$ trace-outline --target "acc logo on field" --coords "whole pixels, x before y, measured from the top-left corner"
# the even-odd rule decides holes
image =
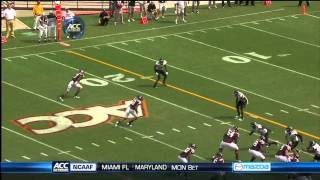
[[[70,128],[80,128],[94,126],[102,123],[111,121],[113,117],[121,118],[125,118],[125,112],[126,108],[131,104],[131,100],[126,101],[122,101],[117,105],[107,107],[103,106],[96,106],[88,107],[80,109],[76,109],[55,113],[51,115],[37,116],[20,119],[13,121],[21,127],[30,131],[36,134],[46,134],[60,132],[66,130]],[[138,106],[137,113],[137,117],[147,117],[148,115],[147,105],[145,100]],[[40,129],[29,126],[32,124],[37,125],[37,123],[43,124],[45,121],[48,125],[44,128]],[[84,117],[85,121],[78,121],[82,119],[79,117]],[[135,118],[130,114],[128,118]]]
[[[66,173],[70,172],[70,162],[66,161],[56,161],[52,162],[52,172],[57,173]]]
[[[63,30],[66,35],[73,39],[80,39],[84,35],[85,29],[85,25],[83,20],[79,17],[76,16],[72,18],[64,21]]]

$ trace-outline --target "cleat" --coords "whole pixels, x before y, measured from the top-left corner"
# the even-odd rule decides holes
[[[118,120],[115,124],[115,127],[119,126],[120,122]]]
[[[185,19],[181,20],[185,23],[187,22]]]
[[[132,124],[128,122],[127,125],[127,126],[132,127]]]
[[[239,116],[237,115],[233,118],[235,119],[239,119]]]
[[[74,96],[75,99],[80,99],[80,97],[78,96]]]

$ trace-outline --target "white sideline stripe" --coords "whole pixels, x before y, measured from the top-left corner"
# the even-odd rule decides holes
[[[192,126],[186,126],[189,128],[195,130],[196,128]]]
[[[10,129],[3,126],[2,125],[2,129],[6,130],[10,132],[23,137],[30,140],[42,145],[43,145],[50,148],[55,150],[59,152],[66,152],[61,150],[61,149],[55,147],[42,142],[28,136],[24,135],[20,133]],[[69,153],[65,153],[68,155],[74,158],[82,161],[87,162],[87,160],[81,158]],[[27,92],[26,90],[25,92]]]
[[[20,156],[25,159],[30,160],[32,158],[25,156]]]
[[[320,17],[319,16],[315,16],[310,14],[305,14],[308,16],[313,17],[319,19],[320,19]]]
[[[280,111],[284,113],[289,114],[289,112],[281,109]]]
[[[275,67],[291,72],[308,77],[313,79],[320,80],[320,78],[310,75],[306,74],[293,70],[280,66],[270,63],[256,59],[253,58],[248,56],[243,55],[238,53],[215,46],[199,41],[192,39],[179,35],[175,34],[173,36],[188,40],[196,43],[200,44],[216,49],[233,54],[240,56],[245,57],[254,61],[259,62],[263,64],[269,65]],[[250,27],[251,26],[241,25],[242,26]]]
[[[44,153],[41,152],[40,154],[44,156],[48,157],[48,154]]]
[[[78,146],[75,146],[76,149],[83,150],[83,148]]]
[[[70,153],[72,151],[65,151],[63,152],[59,152],[58,155]]]
[[[120,44],[124,45],[129,45],[127,43],[123,42],[123,43]]]
[[[129,141],[133,141],[134,140],[128,137],[124,137],[125,139]]]
[[[91,39],[95,39],[99,38],[112,36],[119,35],[131,34],[133,33],[149,31],[169,28],[182,26],[195,24],[204,23],[212,21],[216,21],[220,20],[229,19],[235,18],[248,16],[262,14],[275,12],[280,11],[286,10],[282,8],[279,9],[263,11],[258,12],[232,16],[216,18],[207,20],[191,22],[185,24],[181,24],[175,25],[177,24],[156,28],[152,28],[139,30],[127,32],[110,34],[97,36],[85,38],[74,40],[68,40],[63,42],[66,42],[79,41]],[[54,44],[59,43],[61,42],[52,42],[50,43],[49,43],[38,45],[23,46],[10,48],[2,49],[3,50],[18,49],[25,48],[42,46]],[[315,12],[317,11],[312,11]]]
[[[203,125],[210,127],[213,125],[207,123],[203,123]]]
[[[263,32],[269,34],[279,37],[290,40],[301,43],[312,46],[320,48],[320,45],[318,45],[310,43],[303,41],[293,38],[282,35],[275,33],[267,31],[253,27],[242,24],[241,25],[241,26],[256,30],[257,31]]]
[[[312,107],[319,109],[320,107],[316,105],[311,104]]]
[[[176,132],[182,132],[180,130],[173,128],[171,129]]]
[[[1,58],[6,61],[12,61],[10,59],[6,58]]]
[[[72,50],[76,50],[82,48],[88,48],[96,46],[102,46],[107,45],[120,43],[124,42],[128,42],[136,40],[141,40],[151,38],[158,38],[162,36],[171,36],[175,34],[182,34],[188,32],[196,32],[202,30],[211,30],[217,28],[222,28],[231,25],[226,25],[222,26],[216,27],[205,28],[188,31],[181,32],[177,33],[172,33],[155,36],[145,38],[131,39],[122,41],[118,41],[107,43],[105,43],[94,45],[83,46],[74,48],[70,48],[66,50],[65,49],[52,51],[48,51],[44,52],[27,54],[23,55],[24,56],[31,56],[35,55],[46,54],[52,52],[62,52]],[[233,25],[238,25],[247,23],[251,23],[253,21],[247,21],[242,23],[230,24]],[[21,56],[12,56],[10,57],[6,57],[9,58],[16,58]],[[265,19],[261,19],[263,20],[255,20],[258,21],[265,21]],[[281,17],[285,17],[290,16],[292,15],[289,15],[285,16],[281,16]],[[280,18],[278,17],[276,17],[272,19]],[[125,43],[124,45],[129,45]],[[294,15],[298,15],[300,14],[296,14]]]
[[[91,143],[93,146],[100,147],[100,145],[95,143]]]
[[[6,159],[4,159],[4,161],[8,162],[12,162],[10,160]]]
[[[273,114],[267,112],[264,114],[271,116],[273,116]]]
[[[116,144],[116,142],[111,140],[106,140],[109,142],[113,144]]]
[[[168,65],[168,66],[173,68],[184,72],[190,74],[215,82],[232,88],[234,89],[238,89],[250,94],[252,94],[261,98],[262,98],[284,105],[295,109],[298,110],[302,109],[302,108],[279,101],[262,95],[256,93],[239,87],[223,82],[206,76],[189,71],[172,65]],[[129,50],[124,49],[113,45],[107,45],[109,46],[117,49],[134,55],[156,62],[158,60],[153,59],[143,55],[133,52]],[[320,114],[314,113],[315,112],[306,111],[306,113],[312,114],[320,117]]]
[[[158,131],[156,131],[156,133],[161,135],[165,135],[165,133]]]
[[[142,94],[147,95],[162,102],[163,102],[167,103],[171,105],[182,109],[207,118],[210,119],[212,119],[218,122],[224,122],[220,120],[207,115],[202,114],[192,110],[190,110],[181,106],[175,104],[161,99],[133,89],[131,90],[137,92],[138,92]],[[119,127],[128,131],[139,135],[143,137],[142,138],[150,139],[151,140],[167,146],[177,150],[181,151],[183,150],[176,147],[158,140],[153,138],[153,136],[147,136],[143,134],[124,127],[120,126]],[[4,81],[1,82],[10,85],[11,85],[16,88],[17,88],[26,92],[28,92],[36,96],[41,97],[43,98],[44,96],[37,94],[14,85],[6,82]],[[2,126],[3,130],[4,129],[22,136],[28,139],[34,139],[29,137],[12,130]],[[73,109],[73,107],[67,105],[62,103],[57,102],[59,101],[53,101],[52,99],[52,102],[54,102],[66,107],[68,107],[71,109]],[[76,68],[74,68],[65,64],[57,62],[56,63],[60,64],[75,70],[79,70]],[[127,89],[131,89],[131,88],[124,86],[123,86],[120,84],[109,81],[110,82],[114,84],[118,85]],[[195,155],[194,156],[202,160],[206,160],[205,158]],[[89,75],[102,79],[100,77],[87,72]],[[304,153],[310,156],[314,156],[312,154],[301,151]],[[58,151],[64,152],[63,151],[57,148],[55,148],[51,146],[53,148]],[[77,158],[75,159],[79,159],[86,162],[88,161],[83,159],[77,157]],[[39,55],[41,57],[52,61],[55,62],[55,61],[52,60],[48,58],[43,57]],[[73,155],[69,153],[65,153],[73,157],[76,157],[76,156]],[[43,99],[50,100],[49,98],[45,98]],[[50,145],[46,145],[44,146],[48,146]],[[43,142],[38,141],[41,143]],[[229,126],[231,125],[229,124],[228,124]]]
[[[29,59],[23,56],[20,56],[21,59],[26,59],[24,60]]]

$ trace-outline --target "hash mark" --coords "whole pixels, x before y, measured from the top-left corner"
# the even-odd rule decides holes
[[[144,136],[142,137],[143,139],[148,138],[153,138],[153,136]]]
[[[29,59],[23,56],[20,56],[21,59],[26,59],[24,60]]]
[[[273,116],[273,114],[267,112],[264,114],[271,116]]]
[[[70,153],[72,151],[61,151],[63,152],[59,152],[58,155]]]
[[[172,130],[178,132],[182,132],[180,130],[173,128],[172,129]]]
[[[142,43],[140,41],[136,40],[134,41],[137,43]]]
[[[202,124],[209,127],[213,126],[211,124],[204,123]]]
[[[158,131],[156,131],[156,133],[161,135],[165,135],[165,133]]]
[[[10,160],[6,159],[4,159],[4,161],[8,162],[12,162]]]
[[[202,30],[200,30],[200,32],[204,33],[208,33],[206,31]]]
[[[189,128],[195,130],[196,128],[192,126],[186,126]]]
[[[75,146],[76,149],[83,150],[83,148],[78,146]]]
[[[107,141],[113,144],[116,144],[116,142],[111,140],[109,140]]]
[[[284,113],[288,114],[289,112],[281,109],[280,111]]]
[[[311,104],[312,107],[319,109],[320,107],[316,105]]]
[[[32,159],[26,156],[20,156],[25,159],[29,160]]]
[[[41,152],[40,154],[44,156],[48,157],[48,154],[44,153]]]
[[[192,33],[188,32],[185,34],[194,35]]]
[[[95,143],[91,143],[93,146],[99,147],[101,146]]]
[[[123,43],[120,44],[124,45],[129,45],[127,43],[123,42]]]
[[[222,122],[219,124],[223,125],[226,124],[230,124],[230,122]]]
[[[125,139],[129,141],[134,141],[132,139],[128,137],[124,137]]]
[[[286,20],[282,18],[278,18],[280,19],[279,20],[284,21]]]
[[[162,36],[160,36],[160,38],[164,39],[168,39],[166,37]]]

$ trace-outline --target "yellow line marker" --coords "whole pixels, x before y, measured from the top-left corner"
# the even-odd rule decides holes
[[[97,63],[105,65],[124,72],[137,76],[141,78],[143,78],[147,77],[143,75],[114,65],[85,55],[78,53],[74,51],[65,51],[67,52],[74,55],[79,56],[85,59],[93,61]],[[229,109],[236,110],[235,107],[232,106],[216,100],[203,96],[187,90],[178,87],[170,84],[166,84],[168,85],[166,86],[176,90],[199,98],[215,104],[225,107]],[[286,129],[287,125],[277,122],[278,121],[268,119],[250,112],[243,112],[247,115],[256,119],[261,120]],[[300,133],[306,136],[308,136],[315,139],[320,140],[320,137],[303,131],[301,130],[296,130]],[[155,82],[157,80],[151,79],[145,79]]]

